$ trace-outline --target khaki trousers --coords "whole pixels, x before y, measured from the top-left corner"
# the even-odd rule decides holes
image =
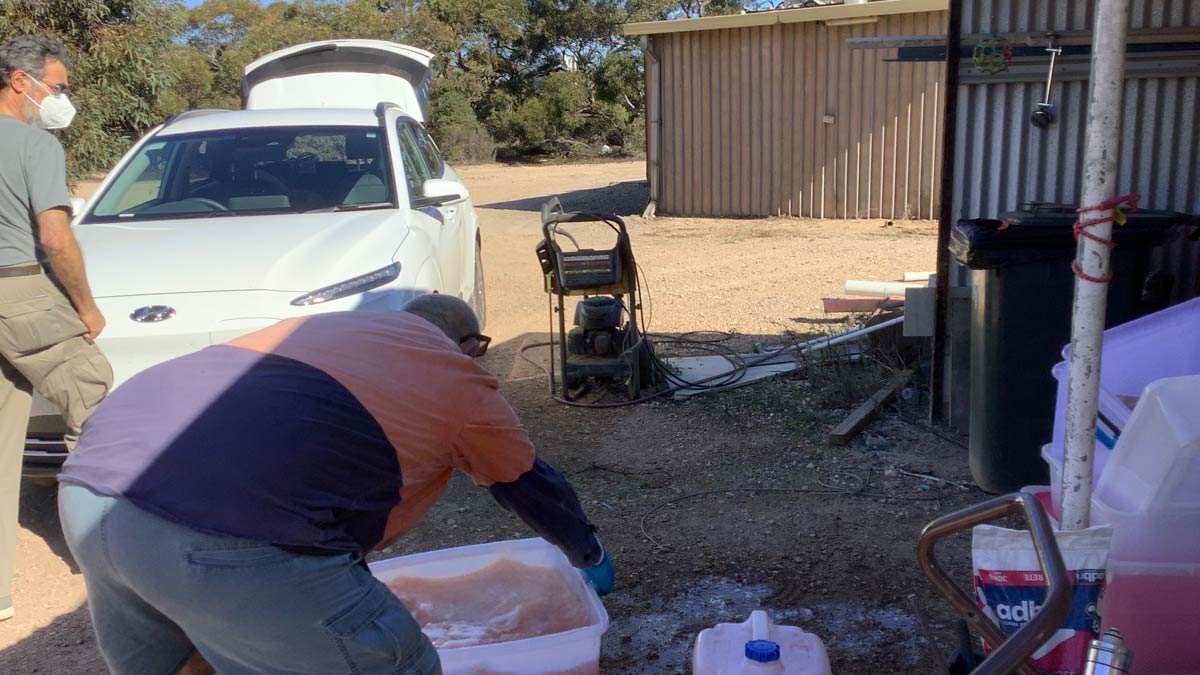
[[[68,448],[72,447],[82,424],[111,388],[113,374],[107,359],[96,345],[82,338],[86,328],[68,299],[46,275],[40,274],[0,278],[0,600],[11,598],[11,583],[14,565],[21,474],[24,443],[31,407],[31,391],[35,389],[62,412],[68,428]]]

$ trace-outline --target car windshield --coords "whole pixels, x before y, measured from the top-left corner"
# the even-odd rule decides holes
[[[308,127],[223,130],[155,138],[146,143],[113,180],[84,222],[118,222],[217,216],[383,208],[395,205],[384,136],[376,127]]]

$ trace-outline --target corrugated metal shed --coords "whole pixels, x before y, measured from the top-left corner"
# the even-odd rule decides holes
[[[954,180],[951,207],[953,218],[995,217],[1024,203],[1040,201],[1078,205],[1082,191],[1090,54],[1060,58],[1049,99],[1055,104],[1056,122],[1044,130],[1032,127],[1028,118],[1044,94],[1049,60],[1018,59],[1007,72],[990,76],[977,72],[969,58],[963,58],[958,89],[956,139],[952,169]],[[1118,192],[1142,194],[1142,208],[1200,213],[1200,53],[1193,49],[1200,31],[1200,0],[1132,0],[1130,46],[1127,62]],[[1026,39],[1044,39],[1044,34],[1076,32],[1077,44],[1089,44],[1096,3],[1089,0],[963,0],[963,47],[972,48],[983,36],[1000,35],[1022,45]],[[950,336],[943,362],[944,399],[941,414],[959,429],[966,430],[968,399],[966,389],[969,360],[956,307],[969,283],[966,269],[952,263],[951,284],[960,287],[950,294],[951,310],[943,329]],[[1200,243],[1180,238],[1156,252],[1155,266],[1174,275],[1176,301],[1200,295]],[[1137,44],[1156,42],[1190,42],[1191,48],[1177,52],[1137,52]]]
[[[934,218],[938,210],[943,67],[940,63],[887,63],[897,50],[857,50],[846,44],[849,38],[943,33],[946,19],[944,0],[889,0],[877,3],[791,10],[698,20],[628,26],[627,33],[647,35],[648,172],[657,213],[696,216],[753,216],[788,215],[821,218]]]
[[[954,206],[956,218],[993,217],[1024,202],[1045,201],[1075,204],[1080,200],[1088,97],[1088,56],[1061,59],[1050,96],[1056,106],[1057,122],[1042,131],[1029,124],[1029,115],[1045,92],[1046,65],[1007,73],[993,80],[975,72],[968,59],[964,61],[959,91]],[[1164,57],[1142,58],[1130,55],[1123,116],[1119,192],[1141,192],[1144,208],[1200,213],[1200,96],[1200,71],[1192,60],[1182,69]],[[1091,30],[1095,3],[1081,0],[976,0],[964,2],[964,35]],[[1200,31],[1200,0],[1133,0],[1131,30],[1185,28]],[[1161,264],[1175,274],[1180,297],[1200,296],[1200,244],[1181,240],[1164,252]]]

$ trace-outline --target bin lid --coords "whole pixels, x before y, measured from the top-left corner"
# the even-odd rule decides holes
[[[961,264],[973,269],[993,269],[1053,259],[1069,259],[1074,257],[1077,247],[1073,228],[1078,219],[1077,207],[1059,204],[1034,203],[1024,205],[1018,210],[1002,213],[1000,219],[965,219],[957,222],[951,230],[950,251]],[[1196,216],[1170,211],[1141,210],[1127,215],[1127,223],[1114,229],[1113,239],[1119,245],[1147,248],[1160,244],[1173,234],[1173,229],[1195,220]]]

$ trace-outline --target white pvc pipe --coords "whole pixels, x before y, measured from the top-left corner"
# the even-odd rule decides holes
[[[934,276],[937,272],[905,272],[903,276],[903,281],[908,282],[928,282],[930,278]]]
[[[898,296],[903,297],[907,289],[914,287],[912,284],[897,282],[863,281],[858,280],[847,280],[845,284],[845,293],[854,296],[883,297]]]
[[[1102,347],[1108,285],[1077,278],[1074,297],[1066,422],[1063,486],[1062,527],[1067,530],[1083,529],[1089,526]],[[1082,207],[1104,203],[1116,196],[1118,159],[1124,88],[1125,55],[1131,0],[1098,0],[1093,39]],[[1104,278],[1110,271],[1110,249],[1086,237],[1079,237],[1077,262],[1084,273],[1095,278]],[[1089,231],[1105,240],[1111,237],[1112,222],[1094,225]],[[1112,211],[1095,211],[1081,214],[1081,220],[1109,216]]]
[[[874,325],[835,335],[818,338],[796,345],[794,349],[802,353],[807,353],[816,351],[857,339],[868,334],[885,328],[903,323],[905,317],[901,315]]]

